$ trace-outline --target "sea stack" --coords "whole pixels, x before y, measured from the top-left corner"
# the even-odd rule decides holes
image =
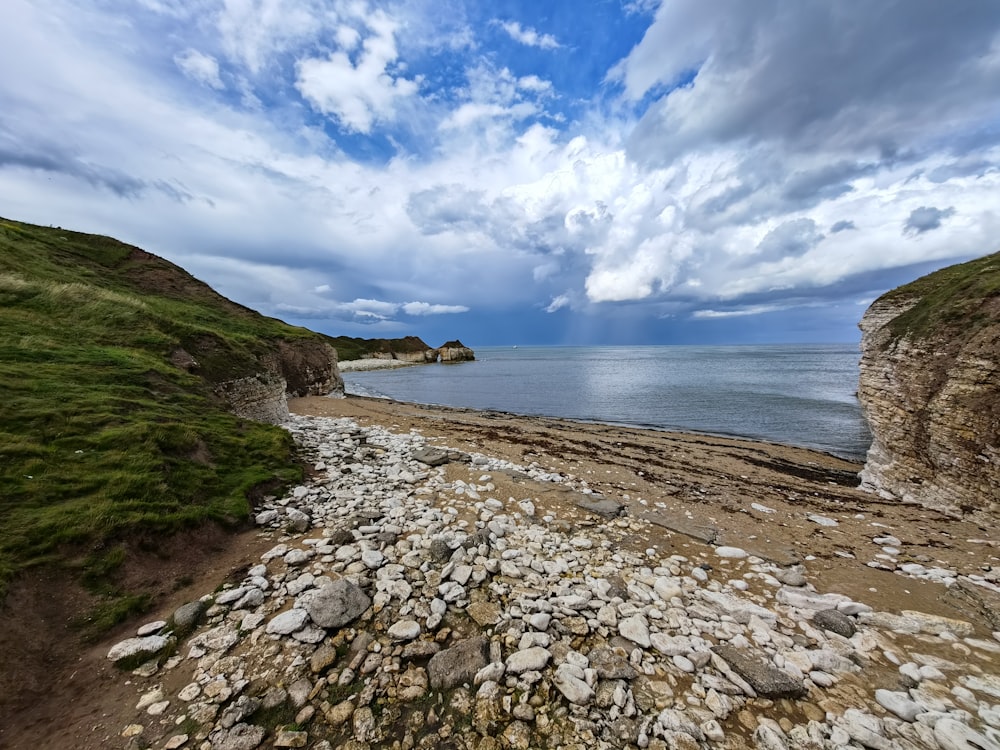
[[[917,503],[954,514],[994,515],[1000,502],[1000,252],[968,263],[948,267],[890,292],[876,300],[861,319],[862,353],[858,396],[874,437],[861,478],[863,488],[890,499]]]
[[[471,361],[475,360],[475,356],[473,350],[466,347],[461,341],[455,340],[447,342],[438,348],[441,363]]]

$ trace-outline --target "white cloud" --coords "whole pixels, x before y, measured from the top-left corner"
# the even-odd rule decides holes
[[[361,50],[353,61],[346,51],[339,50],[331,53],[326,59],[310,58],[298,62],[296,88],[319,111],[334,116],[345,129],[364,134],[369,134],[377,121],[387,122],[395,119],[398,101],[415,95],[419,88],[419,80],[406,78],[391,68],[398,58],[395,36],[399,24],[388,15],[380,10],[366,18],[369,34],[363,37]]]
[[[197,82],[215,89],[222,89],[224,85],[220,77],[218,63],[215,58],[192,49],[188,49],[174,57],[174,61],[185,75]]]
[[[411,316],[420,316],[444,314],[451,314],[464,313],[469,311],[468,307],[461,305],[452,305],[432,304],[424,302],[409,302],[401,305],[402,311]]]
[[[516,21],[501,21],[497,20],[493,22],[498,25],[514,40],[523,45],[545,49],[557,49],[562,46],[555,37],[549,34],[541,34],[536,30],[530,27],[522,27],[520,23]]]
[[[571,300],[569,296],[564,293],[553,298],[548,306],[543,309],[548,313],[553,313],[570,305]]]

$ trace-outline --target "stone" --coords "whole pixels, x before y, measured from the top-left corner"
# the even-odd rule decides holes
[[[563,664],[557,668],[553,677],[553,683],[562,694],[569,702],[580,705],[585,705],[593,700],[595,693],[582,677],[574,673],[571,665]]]
[[[273,746],[277,748],[300,748],[305,747],[308,741],[308,733],[305,731],[295,731],[287,729],[280,729],[277,734],[274,740]]]
[[[345,579],[338,579],[329,584],[306,592],[299,599],[315,624],[323,628],[339,628],[351,623],[362,615],[371,605],[371,600],[359,587]]]
[[[529,671],[538,671],[545,668],[553,655],[546,649],[539,646],[535,646],[526,649],[513,652],[507,659],[505,663],[507,672],[514,674],[519,674]]]
[[[439,466],[449,463],[451,459],[448,451],[428,447],[411,451],[411,457],[415,460],[432,467]]]
[[[163,750],[177,750],[187,743],[190,735],[184,734],[176,734],[167,739],[163,746]]]
[[[992,741],[983,734],[952,718],[941,718],[933,725],[934,738],[942,750],[970,750],[974,748],[978,750],[1000,750],[1000,742]]]
[[[730,645],[716,645],[711,650],[724,660],[736,674],[747,682],[760,696],[776,698],[787,697],[794,698],[803,696],[806,692],[803,682],[772,665],[766,655],[753,649],[740,649]]]
[[[628,661],[626,656],[615,652],[612,648],[605,647],[599,647],[592,650],[589,655],[590,665],[601,679],[616,680],[620,679],[633,680],[638,676],[638,672]]]
[[[167,621],[159,620],[145,624],[137,629],[136,634],[138,637],[142,637],[159,634],[167,625]]]
[[[182,634],[189,632],[197,625],[206,609],[206,605],[200,601],[194,601],[185,604],[177,608],[172,615],[171,619],[173,623],[174,629]]]
[[[852,619],[837,609],[818,610],[813,618],[813,624],[826,630],[833,632],[846,638],[850,638],[856,633],[856,627]]]
[[[305,533],[311,526],[311,518],[305,513],[297,509],[289,508],[286,514],[286,527],[288,531],[295,533]]]
[[[289,635],[298,631],[305,627],[309,620],[309,614],[303,609],[290,609],[275,616],[266,626],[266,632],[281,635]]]
[[[885,689],[876,689],[875,694],[876,701],[887,710],[907,722],[912,722],[916,720],[917,715],[926,711],[922,706],[910,699],[909,694]]]
[[[441,651],[432,656],[427,667],[431,687],[436,690],[447,690],[465,683],[472,684],[477,672],[487,665],[487,657],[488,639],[479,636],[461,641],[450,648]]]
[[[632,615],[634,616],[624,618],[619,621],[618,628],[619,635],[635,643],[643,648],[648,648],[651,646],[649,628],[645,619],[642,615]]]
[[[263,728],[255,725],[240,723],[227,730],[223,730],[219,736],[211,742],[212,750],[254,750],[262,743],[266,733]]]
[[[148,660],[159,654],[169,646],[171,640],[166,637],[158,635],[153,635],[140,638],[131,638],[116,644],[108,651],[107,658],[114,663],[136,660]]]
[[[421,627],[419,623],[414,620],[401,620],[388,628],[387,633],[393,640],[400,641],[408,641],[416,639],[421,634]]]
[[[730,546],[718,546],[714,551],[717,556],[730,559],[743,559],[748,557],[748,553],[742,548]]]
[[[487,601],[478,601],[470,603],[466,608],[466,612],[472,620],[482,627],[487,627],[495,624],[500,620],[501,614],[499,606],[493,602]]]

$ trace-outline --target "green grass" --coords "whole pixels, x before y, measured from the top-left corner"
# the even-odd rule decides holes
[[[285,430],[235,418],[212,392],[215,383],[256,373],[258,358],[273,352],[278,342],[318,336],[263,316],[226,300],[172,264],[112,239],[0,220],[0,597],[15,574],[29,566],[88,559],[77,573],[92,580],[113,577],[123,560],[87,556],[92,549],[119,549],[115,544],[138,532],[166,534],[211,520],[231,523],[248,517],[248,492],[266,483],[295,481],[301,474],[292,461],[293,444]],[[171,363],[171,354],[183,347],[199,364],[191,373]]]
[[[916,280],[884,295],[884,300],[914,298],[920,300],[910,310],[898,316],[889,324],[895,336],[907,336],[918,339],[933,335],[947,337],[952,333],[966,337],[989,325],[995,324],[1000,316],[1000,252],[967,263],[951,266]]]

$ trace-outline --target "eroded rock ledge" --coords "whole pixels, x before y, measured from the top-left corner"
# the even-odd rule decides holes
[[[1000,259],[998,253],[972,262],[947,268],[891,292],[876,300],[861,319],[862,347],[859,397],[874,436],[862,477],[862,487],[887,498],[916,503],[955,514],[994,515],[1000,495]]]

